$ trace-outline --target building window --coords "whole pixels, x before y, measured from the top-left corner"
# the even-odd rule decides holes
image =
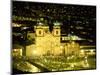
[[[58,31],[56,31],[56,34],[58,34]]]
[[[45,33],[48,33],[48,30],[45,30]]]
[[[41,31],[39,31],[39,34],[41,34]]]

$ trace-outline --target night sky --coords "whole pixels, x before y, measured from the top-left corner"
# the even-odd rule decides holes
[[[40,21],[49,25],[50,26],[50,30],[52,30],[52,27],[54,22],[58,22],[61,23],[61,29],[62,29],[61,33],[64,34],[69,35],[67,34],[75,35],[80,36],[78,37],[84,38],[88,40],[92,40],[91,44],[96,42],[96,6],[92,6],[80,5],[75,5],[65,4],[61,4],[45,3],[29,2],[13,1],[12,6],[12,21],[13,23],[24,24],[25,26],[29,26],[31,31],[31,27],[32,27],[38,23]],[[45,19],[41,21],[41,18]]]

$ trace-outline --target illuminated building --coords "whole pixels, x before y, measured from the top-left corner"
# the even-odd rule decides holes
[[[34,32],[32,36],[32,33],[28,33],[29,36],[30,34],[31,38],[34,34],[35,43],[31,45],[27,46],[26,47],[26,56],[32,56],[36,55],[36,56],[51,55],[73,55],[71,54],[78,55],[79,53],[80,47],[78,43],[76,43],[73,41],[62,43],[61,42],[61,31],[60,24],[58,23],[54,23],[54,25],[52,30],[50,33],[49,26],[47,25],[45,25],[41,23],[37,24],[39,25],[34,26],[35,34]]]
[[[15,44],[14,46],[13,44],[12,56],[15,57],[22,56],[22,53],[23,47],[19,45]]]
[[[89,6],[82,6],[66,5],[62,6],[64,5],[55,4],[55,5],[51,3],[50,4],[40,3],[34,3],[26,2],[28,3],[22,2],[13,2],[13,14],[12,16],[13,22],[20,24],[23,24],[23,25],[16,25],[12,24],[13,28],[13,33],[15,27],[15,32],[19,32],[21,26],[23,30],[27,27],[31,27],[30,28],[34,26],[34,29],[35,27],[35,33],[29,33],[26,35],[32,36],[27,38],[30,39],[28,40],[32,39],[32,37],[34,37],[33,39],[35,40],[33,45],[30,45],[26,46],[26,55],[31,56],[33,52],[33,55],[46,55],[44,54],[51,55],[49,54],[57,55],[55,54],[59,55],[60,53],[69,54],[74,54],[72,53],[76,52],[76,47],[72,46],[72,44],[67,42],[62,43],[61,40],[70,40],[70,38],[72,38],[72,40],[78,39],[81,46],[82,45],[88,45],[86,44],[95,45],[96,43],[96,34],[95,36],[96,30],[95,31],[96,27],[96,8],[94,5],[93,7]],[[52,32],[49,31],[49,27],[52,23],[52,22],[56,20],[62,23],[62,27],[60,29],[60,26],[57,26],[57,22],[56,25],[55,23],[56,27],[54,25]],[[39,21],[39,20],[43,21],[47,24],[51,24],[49,25],[45,25],[41,23],[38,24],[40,25],[35,26],[35,22]],[[63,33],[68,34],[74,34],[74,36],[72,37],[67,36],[62,36],[60,35],[65,34]],[[74,52],[71,50],[75,49]],[[62,28],[62,34],[61,34],[61,30]],[[57,33],[59,33],[60,32],[59,36]],[[25,24],[26,27],[25,28],[24,25]],[[78,47],[79,45],[77,45],[77,49]],[[88,41],[89,39],[89,42],[85,42]],[[22,31],[21,29],[20,33]],[[82,38],[79,38],[80,36]],[[82,43],[80,43],[81,42],[82,40]],[[25,32],[24,30],[23,32]],[[79,37],[77,37],[78,35]],[[75,44],[76,46],[76,43]]]

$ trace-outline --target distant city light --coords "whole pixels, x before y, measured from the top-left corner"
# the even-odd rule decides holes
[[[12,26],[15,27],[21,27],[23,25],[19,24],[12,23]]]
[[[22,30],[28,29],[30,27],[22,27]]]

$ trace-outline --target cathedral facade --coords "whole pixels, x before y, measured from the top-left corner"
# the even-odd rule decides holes
[[[36,50],[40,52],[40,54],[46,54],[46,53],[55,55],[56,54],[60,54],[61,53],[60,46],[61,42],[60,44],[60,26],[53,26],[53,29],[51,33],[49,30],[49,26],[41,25],[43,26],[35,26],[35,28],[36,34],[35,32],[36,36],[36,40],[35,38],[36,44]],[[42,51],[42,52],[41,53],[41,51]]]
[[[61,42],[61,30],[60,25],[54,25],[52,31],[49,30],[49,26],[47,25],[37,25],[35,26],[34,27],[35,33],[33,33],[35,40],[35,44],[31,44],[33,45],[26,46],[26,56],[36,56],[51,55],[69,55],[73,54],[78,55],[79,53],[79,44],[78,44],[74,42],[70,42],[66,43],[68,42],[62,43]]]

